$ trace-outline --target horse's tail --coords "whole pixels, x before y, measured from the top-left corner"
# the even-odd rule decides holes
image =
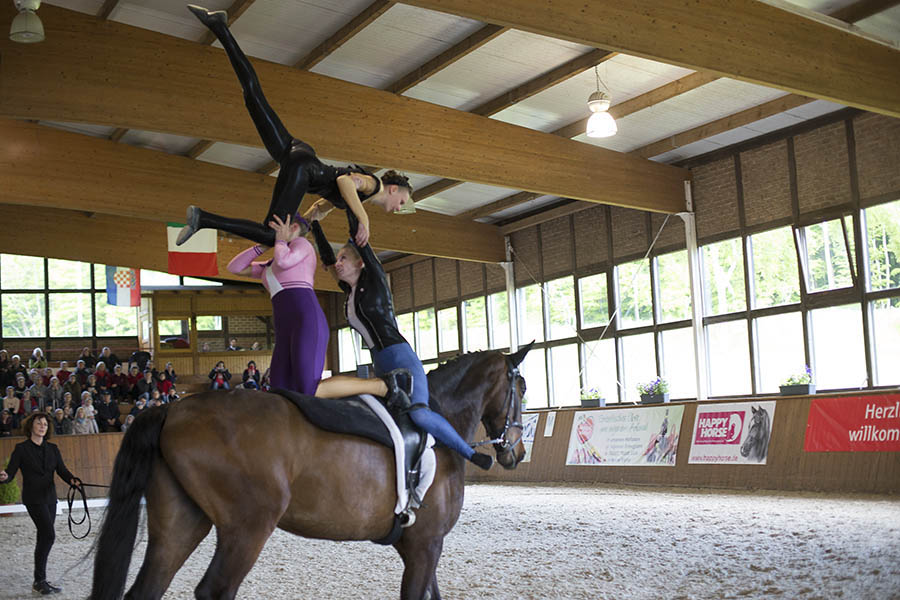
[[[117,600],[122,597],[138,528],[140,512],[140,503],[151,476],[154,463],[159,455],[159,444],[161,431],[166,419],[168,405],[150,408],[136,418],[125,434],[114,464],[112,478],[105,515],[95,547],[96,551],[91,600]]]

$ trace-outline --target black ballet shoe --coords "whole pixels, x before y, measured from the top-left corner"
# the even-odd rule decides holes
[[[471,457],[469,460],[474,464],[480,468],[484,470],[489,470],[493,463],[493,458],[489,455],[476,452]]]
[[[227,26],[227,14],[225,10],[211,11],[198,5],[188,4],[187,7],[204,25],[211,29],[212,29],[214,25],[223,25]]]
[[[392,371],[386,374],[381,377],[387,387],[387,392],[385,396],[386,404],[390,409],[401,410],[408,409],[411,405],[410,398],[412,394],[413,384],[413,377],[409,370],[400,368]]]
[[[186,225],[181,230],[176,240],[176,246],[181,246],[199,230],[200,208],[192,205],[188,207],[186,215]]]

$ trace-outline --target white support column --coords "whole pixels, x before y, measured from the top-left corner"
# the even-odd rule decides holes
[[[506,262],[500,263],[503,268],[505,273],[506,287],[508,303],[508,318],[510,330],[510,353],[514,352],[518,350],[518,330],[517,326],[518,322],[518,310],[515,286],[514,265],[509,235],[505,237],[506,257]]]
[[[709,380],[706,348],[702,317],[703,313],[703,288],[700,275],[700,259],[697,239],[695,217],[693,206],[690,181],[684,183],[687,212],[677,214],[684,220],[691,292],[692,316],[692,325],[695,357],[697,393],[698,400],[702,401],[708,398],[707,384]]]

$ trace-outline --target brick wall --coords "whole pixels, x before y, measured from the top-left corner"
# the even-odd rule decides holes
[[[437,282],[437,301],[439,302],[456,298],[459,294],[457,279],[457,261],[440,258],[434,259],[435,275]]]
[[[412,309],[412,302],[411,291],[412,287],[411,280],[411,270],[407,268],[403,268],[391,272],[390,274],[394,305],[397,312],[405,312]]]
[[[514,261],[515,279],[517,285],[526,285],[540,278],[540,262],[538,238],[538,227],[532,227],[527,229],[515,232],[511,236],[511,244],[514,250]]]
[[[611,219],[614,257],[618,258],[646,252],[649,246],[647,228],[647,212],[619,207],[611,207]]]
[[[422,262],[414,263],[412,271],[412,278],[415,308],[420,308],[434,303],[434,280],[431,260],[427,260]]]
[[[587,209],[577,214],[574,219],[575,242],[575,264],[578,269],[595,267],[608,261],[608,242],[606,212],[606,208],[599,205]]]
[[[482,294],[484,291],[484,269],[482,264],[469,261],[460,261],[459,264],[460,269],[461,295],[465,297],[477,294]]]
[[[741,153],[740,157],[746,224],[750,226],[792,216],[788,153],[788,146],[785,139]]]
[[[692,192],[696,217],[697,233],[700,238],[738,229],[738,221],[736,180],[733,157],[727,157],[693,168]]]
[[[656,243],[655,249],[660,249],[671,250],[682,249],[686,246],[684,222],[681,218],[675,215],[670,215],[667,222],[665,214],[653,213],[651,216],[651,238],[657,234],[665,221],[665,226],[662,230]]]
[[[864,199],[889,193],[900,192],[900,120],[870,113],[865,113],[853,119],[860,197]]]
[[[487,263],[489,264],[484,264],[487,282],[487,293],[492,293],[506,289],[506,277],[504,269],[500,265]]]
[[[797,171],[797,182],[800,212],[809,212],[850,202],[850,176],[846,132],[844,122],[837,122],[794,137],[794,153]]]
[[[574,265],[572,248],[571,217],[566,216],[544,223],[540,227],[541,232],[543,269],[545,279],[551,279],[557,276],[572,273]]]

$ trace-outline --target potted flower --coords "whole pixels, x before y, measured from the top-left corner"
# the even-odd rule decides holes
[[[808,395],[815,394],[816,390],[816,386],[813,382],[813,375],[809,366],[804,366],[804,371],[790,376],[780,385],[780,394],[784,396],[797,395]]]
[[[581,392],[581,407],[585,408],[594,407],[600,407],[605,406],[605,399],[601,397],[600,388],[594,387],[587,389],[583,389]]]
[[[663,378],[658,376],[653,380],[644,384],[639,384],[637,387],[641,397],[641,404],[658,403],[669,403],[669,390],[667,381]]]
[[[0,505],[7,505],[19,503],[20,493],[20,489],[16,479],[12,479],[0,485]],[[5,470],[8,465],[8,457],[3,463],[3,470]],[[10,513],[3,513],[3,516],[10,516]]]

